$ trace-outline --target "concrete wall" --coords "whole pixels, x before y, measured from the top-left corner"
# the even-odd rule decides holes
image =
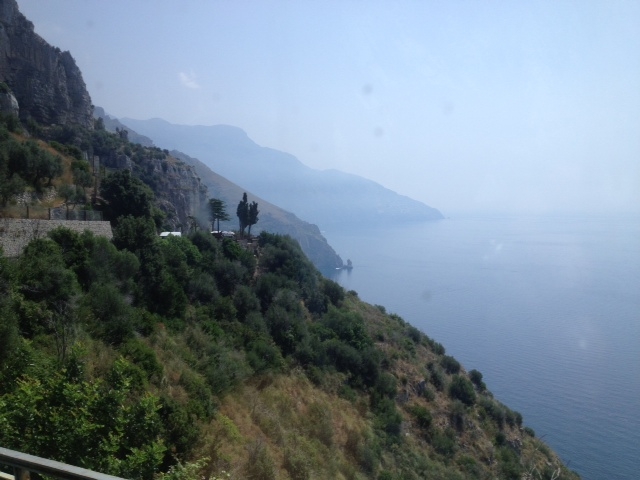
[[[0,242],[5,256],[12,257],[19,256],[28,243],[37,238],[46,237],[49,231],[62,226],[79,233],[88,230],[98,236],[103,236],[111,239],[113,235],[110,223],[107,221],[77,221],[55,220],[20,219],[0,219]]]

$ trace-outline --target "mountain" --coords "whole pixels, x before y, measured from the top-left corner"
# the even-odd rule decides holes
[[[250,191],[228,180],[211,169],[199,160],[177,150],[170,151],[172,157],[177,159],[193,168],[202,182],[208,189],[208,196],[221,199],[226,203],[228,212],[232,219],[228,222],[221,222],[221,229],[233,229],[237,227],[237,222],[234,215],[236,206],[245,191],[249,194],[250,201],[257,201],[260,209],[259,221],[251,231],[256,234],[265,231],[289,235],[297,241],[305,253],[317,268],[326,273],[343,266],[343,261],[322,235],[318,226],[302,220],[295,215],[255,195]],[[154,143],[151,139],[122,124],[119,120],[110,116],[100,107],[96,107],[94,115],[98,118],[102,118],[106,129],[113,132],[119,129],[128,128],[128,137],[130,141],[149,147],[153,147]],[[206,209],[201,208],[198,213],[201,224],[206,225],[210,223]]]
[[[50,45],[34,32],[34,26],[19,10],[15,0],[0,0],[0,81],[8,85],[18,103],[20,119],[24,122],[34,121],[40,124],[78,125],[92,129],[93,123],[91,99],[79,69],[70,53]]]
[[[121,122],[153,140],[159,147],[171,149],[177,149],[198,158],[216,172],[236,183],[242,185],[257,195],[318,225],[340,224],[351,225],[360,223],[434,220],[444,218],[439,211],[420,202],[394,192],[377,183],[359,176],[334,170],[317,170],[306,166],[290,154],[257,145],[241,128],[225,125],[199,126],[175,125],[161,119],[141,120],[122,118]]]

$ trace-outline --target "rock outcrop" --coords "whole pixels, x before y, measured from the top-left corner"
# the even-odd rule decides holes
[[[156,197],[156,202],[159,207],[166,215],[165,224],[173,230],[187,230],[189,223],[189,217],[200,218],[207,215],[208,188],[201,181],[194,168],[172,157],[168,157],[164,159],[145,159],[143,165],[138,166],[146,171],[148,180],[151,172],[155,182],[152,186]]]
[[[6,83],[17,100],[20,108],[19,113],[22,122],[32,119],[43,125],[62,124],[76,124],[88,128],[93,126],[91,99],[80,71],[70,53],[51,46],[35,33],[33,24],[20,13],[15,0],[0,0],[0,82]]]
[[[19,105],[16,98],[10,91],[6,92],[0,92],[0,113],[5,114],[12,114],[17,116],[19,113]]]

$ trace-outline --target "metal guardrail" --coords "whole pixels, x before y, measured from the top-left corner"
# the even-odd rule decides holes
[[[125,480],[118,477],[97,472],[63,463],[0,447],[0,465],[6,465],[13,468],[13,475],[0,472],[0,478],[11,480],[24,480],[27,476],[27,472],[33,472],[58,478],[68,480]]]

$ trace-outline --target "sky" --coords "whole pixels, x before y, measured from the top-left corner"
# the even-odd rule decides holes
[[[243,128],[256,143],[293,154],[306,165],[318,169],[332,168],[360,175],[441,210],[447,216],[460,212],[549,213],[640,213],[640,2],[633,0],[473,1],[255,0],[18,0],[20,11],[34,23],[35,31],[52,45],[71,52],[81,70],[93,102],[113,116],[140,119],[161,118],[175,124],[198,125],[228,124]]]

